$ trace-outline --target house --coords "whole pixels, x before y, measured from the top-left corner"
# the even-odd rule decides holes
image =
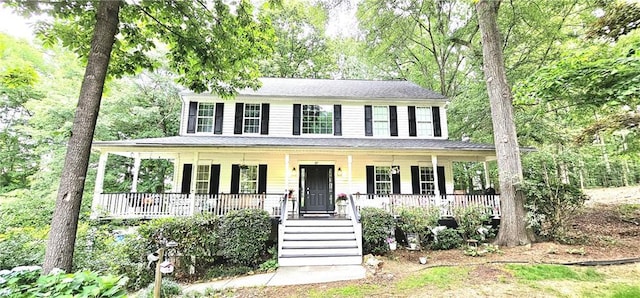
[[[454,195],[453,161],[475,161],[486,162],[495,159],[495,146],[448,139],[446,97],[406,81],[387,81],[288,79],[264,78],[259,90],[241,90],[234,100],[225,100],[210,94],[183,93],[180,134],[172,137],[115,141],[94,141],[93,146],[100,154],[93,206],[92,218],[147,218],[190,215],[201,212],[211,212],[221,215],[230,210],[245,208],[260,208],[281,219],[280,249],[289,249],[290,255],[322,256],[326,259],[308,260],[306,264],[327,264],[327,255],[334,253],[340,256],[361,254],[358,209],[365,206],[385,208],[393,212],[398,206],[436,206],[441,208],[443,216],[450,215],[452,205],[483,204],[499,215],[499,198],[494,195]],[[174,165],[171,193],[137,193],[137,170],[142,159],[169,159]],[[124,156],[134,159],[134,175],[131,193],[103,193],[103,183],[107,159],[111,154]],[[349,250],[345,238],[331,251],[309,253],[312,242],[305,241],[304,231],[318,231],[323,228],[333,229],[335,238],[345,233],[355,240],[357,248]],[[348,194],[347,214],[334,221],[338,194]],[[298,240],[282,243],[287,231]],[[281,258],[280,264],[300,264]],[[305,221],[300,218],[315,218]]]

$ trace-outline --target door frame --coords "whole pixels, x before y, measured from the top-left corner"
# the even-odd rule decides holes
[[[336,180],[335,165],[331,164],[299,164],[300,174],[298,178],[298,184],[299,212],[300,214],[309,213],[333,213],[335,210],[335,188]],[[306,178],[306,170],[315,167],[322,167],[328,169],[328,176],[329,180],[326,182],[331,185],[327,186],[329,193],[326,200],[326,205],[325,210],[317,210],[307,211],[305,205],[306,196],[305,185],[306,181],[302,181]]]

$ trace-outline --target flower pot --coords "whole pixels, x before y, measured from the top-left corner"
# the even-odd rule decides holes
[[[415,243],[409,243],[409,248],[413,250],[417,249],[417,244]]]
[[[427,257],[419,257],[419,260],[420,264],[424,264],[423,265],[427,263]]]
[[[393,242],[389,243],[389,246],[390,250],[396,250],[397,248],[397,244],[396,242]]]

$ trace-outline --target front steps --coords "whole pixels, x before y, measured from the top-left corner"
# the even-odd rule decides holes
[[[295,266],[314,266],[337,265],[360,265],[362,261],[362,253],[357,240],[355,228],[351,220],[345,219],[308,218],[306,219],[287,219],[283,227],[282,224],[279,228],[283,229],[281,236],[281,248],[279,254],[278,262],[280,267]]]

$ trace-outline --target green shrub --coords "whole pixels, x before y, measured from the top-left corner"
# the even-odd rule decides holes
[[[269,238],[271,227],[271,223],[269,215],[266,211],[258,209],[245,209],[230,212],[223,218],[220,233],[220,246],[222,255],[229,263],[237,265],[256,266],[262,262],[266,253],[266,242]]]
[[[390,250],[386,239],[392,234],[395,228],[395,221],[392,215],[384,210],[379,208],[362,208],[360,212],[363,234],[363,254],[385,254]]]
[[[445,250],[457,248],[462,244],[464,240],[459,233],[457,229],[448,228],[438,232],[436,239],[431,245],[431,249],[436,250]]]
[[[438,225],[438,221],[441,217],[439,208],[435,207],[426,208],[418,207],[401,207],[399,211],[400,220],[398,224],[401,230],[405,233],[416,233],[420,237],[421,245],[425,246],[431,237],[431,233],[430,228],[434,227]]]
[[[120,277],[111,275],[101,276],[89,271],[81,271],[74,273],[67,274],[63,273],[55,273],[41,276],[40,268],[35,266],[31,268],[15,268],[7,274],[0,275],[0,296],[5,297],[116,297],[126,297],[126,293],[125,285],[127,281],[126,277]]]
[[[46,234],[49,228],[42,229],[27,227],[9,228],[4,234],[0,234],[0,269],[8,269],[20,266],[33,265],[41,264],[43,260],[46,242]]]
[[[229,277],[234,276],[243,275],[253,270],[253,268],[251,267],[241,265],[227,266],[222,264],[218,265],[209,268],[205,275],[205,279],[211,279],[223,277]]]
[[[490,214],[484,206],[470,206],[466,207],[453,208],[453,215],[458,225],[458,230],[463,239],[470,239],[483,240],[478,232],[479,228],[483,227],[483,224],[489,220]]]
[[[178,296],[182,294],[182,289],[179,284],[172,280],[167,278],[163,278],[161,282],[160,293],[160,297],[166,298],[169,297],[173,297]],[[145,297],[153,298],[154,291],[155,287],[155,283],[150,283],[145,292]]]

